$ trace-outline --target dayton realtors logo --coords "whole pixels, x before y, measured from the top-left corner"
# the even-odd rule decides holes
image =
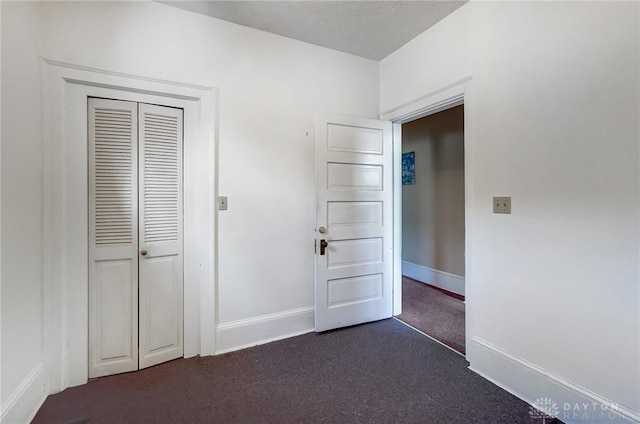
[[[529,415],[536,424],[551,424],[555,419],[564,420],[583,420],[591,422],[616,422],[620,419],[618,404],[602,404],[594,402],[574,403],[564,403],[560,406],[550,398],[546,397],[542,397],[535,400],[530,407]]]
[[[530,408],[529,414],[534,421],[542,423],[542,424],[549,423],[559,415],[559,410],[558,406],[552,399],[545,397],[536,399]]]

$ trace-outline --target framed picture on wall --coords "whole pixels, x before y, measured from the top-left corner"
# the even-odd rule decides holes
[[[402,154],[402,185],[415,185],[415,152],[408,152]]]

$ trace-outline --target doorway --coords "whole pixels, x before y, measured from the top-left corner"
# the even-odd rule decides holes
[[[96,377],[140,369],[183,356],[183,278],[182,173],[183,111],[177,108],[120,100],[114,100],[90,97],[88,101],[89,219],[89,377]]]
[[[402,124],[402,267],[402,312],[398,318],[460,353],[465,354],[465,218],[464,105],[460,105]]]

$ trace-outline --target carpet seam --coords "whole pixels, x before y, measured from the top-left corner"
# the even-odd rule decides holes
[[[450,350],[463,357],[464,358],[466,358],[466,355],[465,355],[451,347],[438,340],[431,336],[418,329],[407,323],[396,317],[393,317],[395,320],[414,330],[419,333],[434,341]]]

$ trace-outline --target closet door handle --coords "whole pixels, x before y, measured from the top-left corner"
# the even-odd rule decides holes
[[[146,256],[148,252],[146,251],[148,250],[142,249],[140,252],[140,253],[142,256]]]

